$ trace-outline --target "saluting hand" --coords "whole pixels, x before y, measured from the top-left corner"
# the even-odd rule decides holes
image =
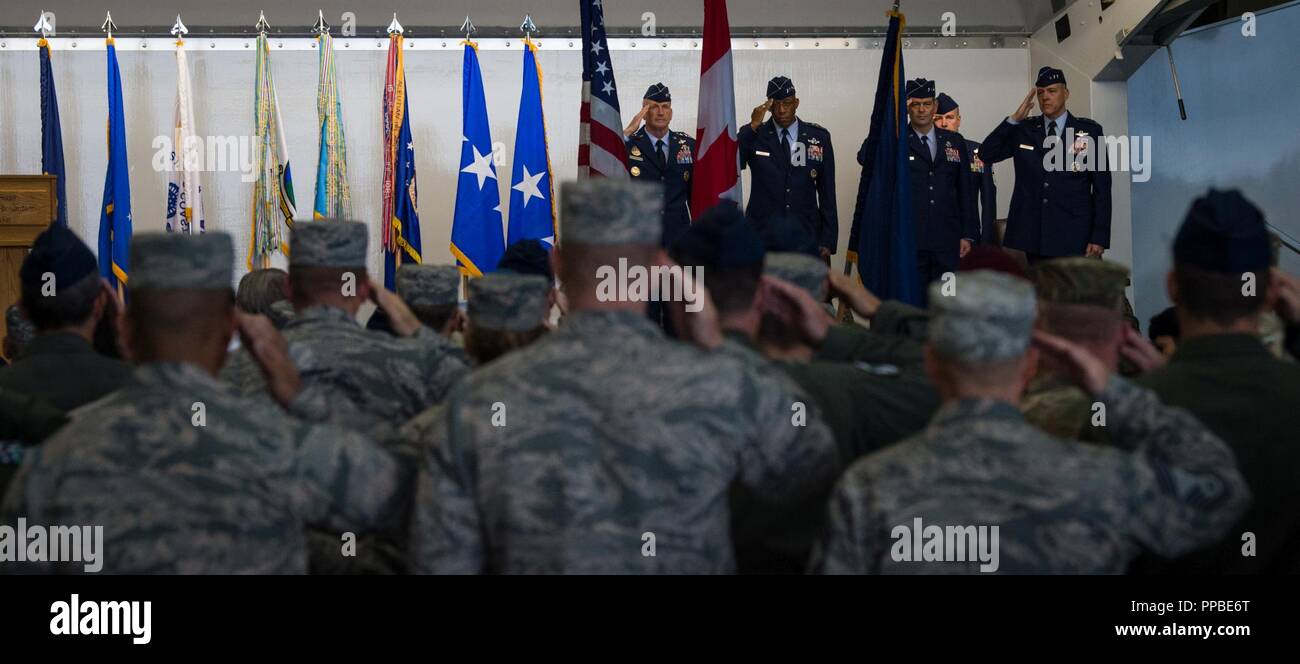
[[[1016,111],[1012,114],[1011,119],[1016,122],[1021,122],[1025,120],[1033,110],[1035,105],[1036,87],[1031,87],[1030,91]]]
[[[648,99],[643,99],[643,103],[641,108],[634,116],[624,130],[625,137],[635,133],[640,127],[652,101]]]
[[[752,110],[750,127],[756,130],[763,123],[768,112],[772,104],[772,99],[768,98],[761,104]]]
[[[1300,279],[1285,273],[1277,268],[1272,268],[1271,272],[1274,293],[1276,298],[1275,309],[1278,315],[1285,321],[1292,324],[1300,324]]]
[[[370,296],[377,306],[387,314],[392,329],[399,336],[406,337],[411,336],[418,332],[422,324],[421,322],[401,298],[377,283],[372,279],[370,283]]]
[[[1062,368],[1069,373],[1075,384],[1094,396],[1101,393],[1113,372],[1106,364],[1083,347],[1071,341],[1040,330],[1034,330],[1032,339],[1035,346],[1047,355],[1055,359]]]
[[[301,386],[300,375],[289,355],[287,342],[266,316],[246,314],[237,310],[237,322],[241,343],[261,370],[272,397],[282,406],[287,408],[297,395]]]
[[[1086,257],[1092,257],[1101,258],[1105,250],[1103,246],[1098,244],[1088,243],[1086,249]]]

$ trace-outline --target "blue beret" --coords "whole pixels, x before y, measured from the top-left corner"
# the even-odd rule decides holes
[[[759,265],[763,262],[765,254],[764,240],[757,227],[744,216],[737,206],[724,204],[713,207],[690,226],[673,247],[673,254],[682,265],[702,265],[708,268],[732,268]]]
[[[645,93],[644,98],[656,102],[671,102],[671,94],[668,87],[659,82],[650,86]]]
[[[550,256],[547,246],[542,241],[535,239],[524,239],[513,243],[508,247],[497,265],[497,269],[520,274],[530,274],[543,276],[553,281],[553,275],[550,262]]]
[[[934,98],[936,89],[935,82],[922,78],[907,81],[906,86],[906,95],[908,99],[917,98]]]
[[[1039,70],[1037,79],[1035,85],[1038,87],[1046,87],[1055,84],[1066,85],[1066,80],[1062,70],[1045,66]]]
[[[767,87],[767,97],[774,100],[778,100],[788,98],[795,95],[795,89],[791,80],[784,76],[777,76],[770,80]]]
[[[1235,274],[1251,271],[1267,270],[1270,266],[1270,238],[1261,211],[1236,190],[1222,191],[1211,189],[1206,195],[1194,201],[1174,241],[1173,251],[1175,263],[1224,274]]]
[[[64,225],[55,224],[37,236],[28,255],[24,259],[20,269],[20,280],[26,286],[40,286],[43,282],[42,277],[46,272],[54,274],[56,287],[69,286],[98,271],[97,259],[86,244]]]
[[[951,97],[945,93],[940,93],[937,98],[937,112],[940,114],[945,114],[957,109],[959,106],[957,102]]]

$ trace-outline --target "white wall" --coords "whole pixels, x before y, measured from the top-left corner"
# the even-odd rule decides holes
[[[792,77],[801,99],[800,116],[831,130],[838,153],[837,179],[842,258],[847,240],[859,173],[854,156],[867,131],[880,50],[752,49],[736,47],[737,110],[742,122],[764,97],[767,79],[780,73]],[[407,50],[406,67],[417,163],[425,263],[452,263],[448,245],[461,137],[461,50]],[[101,40],[82,41],[82,50],[72,50],[61,37],[53,55],[62,118],[71,226],[95,248],[105,166],[105,59]],[[135,231],[162,230],[167,173],[152,170],[153,138],[170,134],[175,94],[176,64],[167,40],[152,40],[149,50],[120,50],[132,183]],[[906,75],[931,78],[962,104],[965,134],[978,141],[1018,104],[1030,79],[1028,49],[906,50]],[[382,267],[378,237],[381,125],[379,115],[386,53],[371,42],[366,50],[336,48],[355,216],[374,227],[368,267],[378,272]],[[202,135],[246,135],[252,131],[254,50],[208,50],[194,40],[190,50],[197,130]],[[291,155],[300,219],[310,219],[317,157],[316,101],[317,55],[313,50],[273,50],[271,59]],[[7,102],[0,104],[0,173],[36,173],[40,167],[39,65],[35,50],[0,50],[0,90]],[[625,121],[638,106],[647,85],[661,80],[673,90],[676,128],[694,134],[700,52],[693,50],[619,50],[613,59]],[[553,167],[558,182],[574,177],[581,68],[577,50],[547,50],[544,43],[539,59],[544,75],[544,99]],[[507,160],[512,153],[522,62],[520,50],[484,50],[480,52],[493,138],[505,143]],[[232,171],[204,174],[207,229],[232,232],[240,257],[247,251],[251,187]],[[1005,215],[1013,181],[1010,166],[998,168],[1000,217]],[[508,205],[509,182],[500,181],[502,201]],[[511,170],[508,163],[497,168],[506,180]]]

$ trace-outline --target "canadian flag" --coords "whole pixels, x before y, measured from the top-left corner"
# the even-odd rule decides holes
[[[743,196],[739,160],[731,46],[726,0],[704,0],[704,21],[697,131],[697,151],[690,207],[694,219],[724,200],[732,201],[739,206]]]

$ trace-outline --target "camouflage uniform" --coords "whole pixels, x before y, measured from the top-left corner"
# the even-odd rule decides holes
[[[1098,397],[1108,406],[1116,449],[1056,439],[1028,425],[1011,403],[987,398],[955,399],[945,404],[922,433],[860,460],[845,473],[830,504],[830,530],[819,569],[831,573],[962,573],[978,571],[980,562],[916,562],[895,559],[905,530],[916,519],[936,527],[998,526],[998,573],[1122,573],[1143,548],[1170,554],[1188,551],[1217,539],[1245,509],[1251,498],[1228,447],[1185,412],[1162,406],[1154,394],[1113,376]],[[931,344],[941,356],[968,362],[1008,361],[1025,354],[1034,317],[1034,297],[1028,285],[1008,276],[978,271],[964,274],[954,297],[944,297],[932,288]]]
[[[498,272],[470,281],[468,311],[472,325],[488,329],[521,332],[531,331],[543,326],[549,309],[548,299],[550,284],[546,278],[538,275]]]
[[[377,440],[387,439],[404,422],[440,400],[450,386],[468,367],[450,354],[451,343],[425,326],[411,337],[400,338],[365,330],[344,309],[318,304],[301,310],[281,328],[304,385],[320,388],[333,402],[328,422],[367,433]],[[365,264],[366,230],[362,223],[338,221],[320,221],[298,226],[294,233],[291,266],[323,266],[345,268]],[[258,394],[265,388],[259,368],[242,348],[227,363],[220,376],[246,395]]]
[[[72,413],[72,422],[28,454],[0,511],[5,524],[22,517],[39,524],[104,526],[103,570],[112,573],[301,573],[306,571],[305,525],[316,524],[340,530],[362,531],[386,524],[394,516],[396,497],[407,490],[395,459],[357,434],[291,419],[265,402],[244,399],[194,364],[159,362],[137,366],[128,385],[111,395]],[[201,236],[141,233],[132,240],[132,292],[153,288],[229,288],[234,251],[228,234],[211,233]],[[81,571],[81,563],[69,567],[13,564],[12,571]],[[318,406],[305,391],[293,410],[319,417]]]
[[[806,427],[792,424],[792,396],[783,383],[770,381],[723,353],[708,353],[669,340],[639,311],[577,310],[566,316],[564,326],[519,352],[508,354],[461,380],[442,405],[412,421],[403,434],[421,442],[426,454],[418,486],[412,533],[414,566],[420,572],[729,572],[735,567],[729,530],[728,490],[738,480],[772,503],[795,504],[827,482],[834,470],[833,444],[826,429],[810,418]],[[657,246],[662,195],[655,187],[629,182],[591,180],[563,185],[564,239],[591,245]]]

